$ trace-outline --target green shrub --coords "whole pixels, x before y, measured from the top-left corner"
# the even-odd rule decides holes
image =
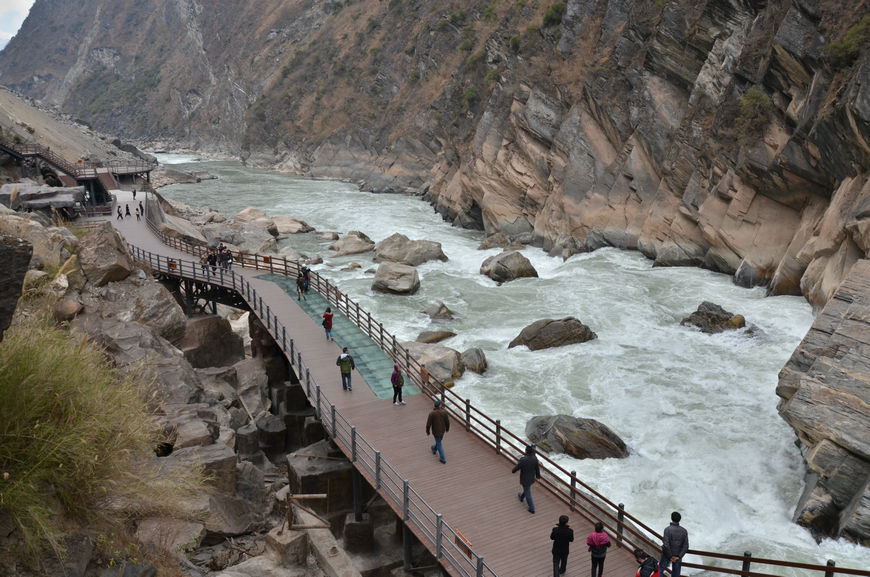
[[[473,47],[473,42],[469,40],[465,40],[459,45],[459,49],[462,51],[469,52]]]
[[[71,521],[85,522],[92,529],[111,526],[128,515],[168,513],[176,510],[200,480],[182,472],[156,471],[152,450],[159,440],[143,394],[132,376],[121,375],[102,352],[85,340],[78,340],[45,320],[9,329],[0,347],[0,514],[13,522],[20,534],[25,555],[35,562],[47,548],[62,558],[64,530]],[[124,509],[107,507],[110,500],[116,505],[125,503]]]
[[[449,18],[449,22],[454,25],[461,26],[465,22],[467,14],[465,10],[460,10],[459,12],[455,12],[450,14]]]
[[[566,11],[566,6],[564,2],[556,2],[547,9],[544,15],[543,22],[544,27],[549,27],[559,25]]]
[[[835,65],[845,65],[850,63],[859,53],[861,47],[865,42],[868,36],[868,30],[870,30],[870,15],[866,15],[858,22],[849,28],[841,41],[830,43],[824,50],[833,61]]]
[[[498,79],[499,75],[499,70],[494,68],[490,70],[487,74],[485,78],[486,82],[490,83],[494,82]]]
[[[518,34],[514,34],[509,41],[509,46],[511,50],[515,53],[519,51],[520,47],[520,37]]]
[[[469,85],[463,92],[461,99],[462,104],[463,108],[468,109],[472,103],[478,100],[478,95],[475,86]]]
[[[753,86],[741,97],[739,105],[739,113],[736,123],[741,136],[743,137],[759,133],[768,122],[772,106],[770,98],[761,90],[757,87]]]
[[[489,23],[493,23],[496,21],[496,17],[495,10],[493,5],[488,5],[483,11],[482,16],[483,20]]]
[[[467,63],[468,67],[472,66],[483,59],[485,57],[486,53],[483,49],[469,56]]]

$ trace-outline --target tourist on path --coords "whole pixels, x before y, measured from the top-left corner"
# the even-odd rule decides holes
[[[303,290],[306,295],[309,291],[310,287],[310,268],[307,262],[302,266],[301,272],[303,277],[304,283]]]
[[[430,383],[430,374],[426,367],[425,363],[422,363],[420,370],[420,375],[422,386],[424,391],[427,390]]]
[[[127,217],[132,216],[131,212],[129,208],[129,204],[125,204],[125,217]]]
[[[301,271],[298,274],[296,281],[297,296],[297,300],[308,300],[305,296],[304,285],[304,277]]]
[[[137,208],[136,206],[135,211],[136,220],[138,221],[142,220],[140,218],[140,212],[138,206]]]
[[[216,253],[211,249],[208,254],[207,260],[210,266],[212,274],[215,274],[217,270],[217,257]]]
[[[525,451],[525,455],[521,457],[516,465],[512,470],[512,474],[520,470],[520,483],[523,490],[518,496],[520,502],[526,501],[530,513],[534,514],[535,510],[531,493],[531,487],[535,480],[541,478],[539,463],[535,453],[535,449],[533,445],[528,445]]]
[[[139,205],[140,213],[143,217],[144,215],[144,207],[142,201],[139,201]]]
[[[333,339],[332,333],[333,321],[333,314],[330,307],[327,307],[325,311],[322,316],[323,318],[322,325],[325,331],[327,341],[332,341]]]
[[[123,220],[124,218],[120,205],[118,205],[117,208],[117,215],[116,219]]]
[[[404,378],[398,364],[394,364],[394,369],[391,378],[391,382],[393,389],[393,405],[406,405],[402,398],[402,388],[404,384]]]
[[[427,436],[431,433],[436,443],[430,447],[433,455],[437,452],[441,463],[446,463],[446,460],[442,444],[442,440],[445,433],[449,431],[450,424],[449,415],[443,407],[440,400],[435,400],[433,409],[428,416],[425,429]]]
[[[207,275],[208,269],[208,254],[204,252],[200,257],[200,261],[202,272]]]
[[[336,365],[340,367],[340,371],[343,391],[352,391],[351,380],[351,373],[354,368],[355,370],[355,364],[351,355],[349,355],[348,348],[344,347],[342,352],[336,360]]]
[[[574,535],[573,530],[568,526],[569,517],[562,514],[559,518],[558,525],[551,530],[550,538],[553,542],[552,548],[553,564],[553,576],[558,577],[566,572],[567,559],[569,552],[569,543],[574,541]]]
[[[670,562],[671,566],[671,577],[679,577],[681,568],[681,562],[683,557],[687,552],[689,548],[688,534],[686,529],[679,525],[681,518],[680,512],[674,511],[671,515],[671,523],[663,532],[662,556],[659,565],[659,570],[662,572],[666,570]]]
[[[587,537],[586,543],[591,555],[591,577],[602,577],[607,548],[611,546],[611,542],[607,533],[604,532],[603,523],[597,522],[594,527],[594,531]]]
[[[634,555],[639,567],[635,577],[659,577],[659,569],[658,565],[654,559],[641,549],[634,549]]]
[[[132,197],[134,201],[136,200],[136,196],[137,192],[135,188],[133,188],[132,191]]]

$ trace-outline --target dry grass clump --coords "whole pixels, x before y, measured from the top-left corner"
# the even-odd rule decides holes
[[[19,532],[28,556],[35,560],[48,548],[63,558],[63,538],[70,525],[86,523],[89,529],[113,533],[112,527],[141,515],[171,512],[201,486],[200,471],[160,471],[152,449],[159,440],[142,387],[134,375],[122,375],[102,352],[85,339],[77,339],[43,319],[7,330],[0,347],[0,513],[13,521]]]

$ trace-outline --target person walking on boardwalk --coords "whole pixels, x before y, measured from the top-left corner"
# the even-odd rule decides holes
[[[311,270],[307,262],[302,266],[301,271],[304,281],[303,290],[306,295],[309,291],[310,287],[310,274]]]
[[[435,400],[433,409],[428,416],[425,429],[427,437],[430,433],[433,435],[435,442],[430,448],[433,455],[437,453],[442,464],[447,462],[446,460],[442,444],[444,434],[449,431],[450,424],[449,415],[443,407],[440,400]]]
[[[117,208],[117,215],[116,220],[123,220],[124,218],[120,205],[118,205]]]
[[[553,564],[553,576],[558,577],[566,572],[567,559],[569,552],[569,543],[573,542],[574,538],[573,528],[572,530],[568,524],[569,519],[567,515],[561,515],[558,521],[558,525],[551,530],[550,538],[553,542],[552,548]]]
[[[129,217],[132,216],[131,212],[129,208],[129,204],[125,204],[125,217]]]
[[[203,274],[207,274],[208,270],[208,254],[204,252],[200,257],[200,261],[201,269]]]
[[[333,321],[333,314],[330,307],[327,307],[323,315],[322,325],[325,331],[327,341],[332,341],[333,339],[332,333]]]
[[[142,202],[140,199],[139,204],[140,213],[143,217],[144,215],[144,207]]]
[[[142,220],[140,218],[140,212],[138,206],[137,208],[136,206],[135,211],[136,220],[138,221]]]
[[[208,254],[207,260],[211,269],[212,274],[216,274],[217,268],[217,256],[214,250],[210,250]]]
[[[352,370],[355,369],[355,364],[353,358],[349,353],[347,347],[344,347],[341,354],[339,356],[336,361],[336,365],[340,367],[340,371],[343,390],[352,391],[351,374]]]
[[[611,546],[611,542],[607,533],[604,532],[603,523],[597,522],[594,527],[594,531],[587,537],[586,543],[591,555],[591,577],[602,577],[604,563],[607,551],[607,548]],[[596,573],[596,566],[597,568],[597,576]]]
[[[297,274],[296,284],[297,296],[297,300],[307,300],[305,295],[304,284],[304,277],[301,271]]]
[[[525,455],[519,459],[516,465],[512,470],[512,474],[520,470],[520,481],[523,491],[518,494],[520,502],[526,501],[530,513],[534,514],[535,510],[531,493],[531,487],[535,480],[541,478],[540,468],[535,452],[535,447],[532,445],[528,445],[525,451]]]
[[[135,188],[133,188],[132,191],[132,197],[134,201],[136,200],[136,196],[137,192]]]
[[[663,532],[662,556],[659,565],[659,571],[663,572],[667,569],[669,562],[671,565],[671,577],[679,577],[681,568],[681,562],[683,557],[687,552],[689,548],[688,534],[686,529],[679,525],[681,518],[680,512],[674,511],[671,515],[671,523]]]
[[[402,388],[404,384],[404,378],[398,364],[394,364],[394,369],[391,378],[391,382],[393,389],[393,405],[406,405],[402,398]]]
[[[654,558],[650,557],[646,552],[639,548],[634,550],[634,555],[639,567],[635,577],[660,577],[659,568]]]

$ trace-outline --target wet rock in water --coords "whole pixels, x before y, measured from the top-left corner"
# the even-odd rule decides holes
[[[448,257],[444,254],[440,243],[426,240],[411,240],[407,237],[399,233],[394,234],[376,244],[375,249],[376,253],[374,258],[375,262],[391,261],[411,266],[415,266],[431,260],[447,261]]]
[[[455,318],[453,313],[442,301],[436,301],[421,311],[429,316],[433,320],[449,320]]]
[[[720,306],[704,300],[699,306],[697,310],[687,317],[682,320],[680,324],[684,326],[693,326],[708,334],[714,334],[729,330],[743,329],[746,325],[745,318],[741,315],[735,315],[727,311]]]
[[[419,275],[416,268],[406,265],[389,262],[384,262],[379,265],[371,287],[373,291],[378,292],[392,294],[414,294],[419,290],[420,284]]]
[[[329,249],[336,251],[335,256],[342,256],[367,252],[372,251],[376,244],[366,235],[359,231],[349,231],[345,236],[330,246]]]
[[[502,283],[526,277],[538,277],[538,273],[529,260],[523,255],[517,251],[509,250],[499,254],[489,257],[481,264],[480,273],[489,277],[498,283]]]
[[[593,419],[576,418],[568,415],[535,416],[527,423],[525,431],[528,439],[547,452],[563,453],[579,459],[625,458],[630,453],[623,440],[607,426]]]
[[[424,331],[420,333],[416,339],[417,342],[426,343],[437,343],[457,335],[451,331],[442,330],[440,331]]]
[[[485,355],[482,349],[476,347],[464,351],[461,355],[461,360],[467,369],[479,374],[483,374],[486,370],[488,366]]]
[[[539,320],[524,328],[519,335],[509,343],[508,348],[523,345],[527,346],[531,351],[586,342],[597,338],[596,334],[587,326],[573,317],[567,317],[559,320],[547,319]]]

